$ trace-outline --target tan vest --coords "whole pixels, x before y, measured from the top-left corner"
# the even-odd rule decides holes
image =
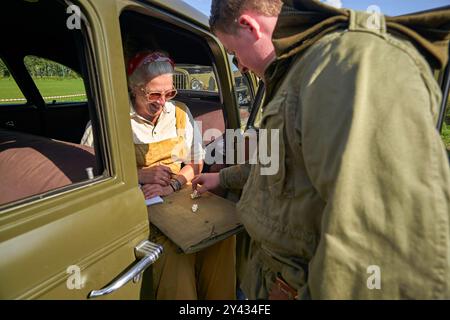
[[[169,139],[163,140],[159,142],[144,144],[135,144],[135,149],[137,165],[138,168],[155,166],[156,165],[164,165],[171,168],[172,172],[177,173],[181,170],[181,163],[175,161],[176,158],[185,158],[186,154],[185,138],[184,134],[186,125],[186,111],[187,107],[184,103],[174,102],[176,106],[175,115],[176,119],[177,137]]]

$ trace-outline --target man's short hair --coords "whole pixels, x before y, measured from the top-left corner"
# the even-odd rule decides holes
[[[266,16],[277,16],[279,13],[283,4],[281,0],[212,0],[210,17],[209,22],[212,32],[221,31],[221,32],[234,33],[236,30],[236,20],[244,10],[251,10]]]

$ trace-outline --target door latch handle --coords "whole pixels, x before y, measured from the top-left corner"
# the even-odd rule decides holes
[[[15,122],[13,121],[7,121],[6,123],[5,121],[5,126],[9,128],[14,128],[15,126]]]
[[[124,274],[119,278],[106,287],[99,290],[94,290],[89,293],[88,298],[94,298],[106,295],[111,293],[117,290],[123,286],[131,280],[135,282],[139,281],[141,274],[152,264],[160,257],[163,251],[163,247],[160,245],[146,240],[143,241],[135,247],[135,256],[140,260]]]

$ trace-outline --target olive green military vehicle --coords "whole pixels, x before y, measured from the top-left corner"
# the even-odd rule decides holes
[[[220,43],[209,31],[207,17],[181,1],[83,0],[4,0],[0,14],[1,45],[0,53],[0,241],[0,299],[85,299],[89,298],[136,299],[148,297],[148,286],[141,275],[161,254],[161,248],[149,242],[149,225],[147,208],[138,183],[129,113],[130,109],[125,66],[127,59],[139,50],[156,49],[170,53],[176,63],[191,75],[191,83],[178,93],[177,99],[187,104],[195,119],[203,123],[202,131],[214,128],[224,132],[228,128],[241,128],[241,120],[229,58]],[[82,146],[80,140],[89,121],[93,124],[94,148]],[[195,70],[208,75],[208,79],[198,78],[203,84],[201,88],[192,79]],[[254,78],[248,77],[248,90],[253,98],[256,88]],[[219,166],[209,165],[204,170],[218,170]]]
[[[174,81],[175,87],[179,90],[191,90],[214,91],[218,91],[217,85],[215,79],[214,72],[212,68],[207,66],[189,65],[177,65],[175,72]]]
[[[174,85],[178,91],[191,90],[217,92],[218,88],[213,68],[210,66],[204,66],[184,64],[182,65],[178,64],[175,69],[174,80]],[[248,121],[252,104],[254,102],[252,90],[254,86],[255,77],[251,74],[243,75],[242,75],[235,65],[232,66],[236,98],[239,105],[241,124],[243,130]]]

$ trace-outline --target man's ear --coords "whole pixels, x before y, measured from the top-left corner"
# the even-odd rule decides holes
[[[246,29],[251,32],[253,36],[255,36],[258,41],[262,36],[261,27],[258,21],[253,17],[247,14],[243,14],[239,16],[238,21],[238,25],[242,28]]]

